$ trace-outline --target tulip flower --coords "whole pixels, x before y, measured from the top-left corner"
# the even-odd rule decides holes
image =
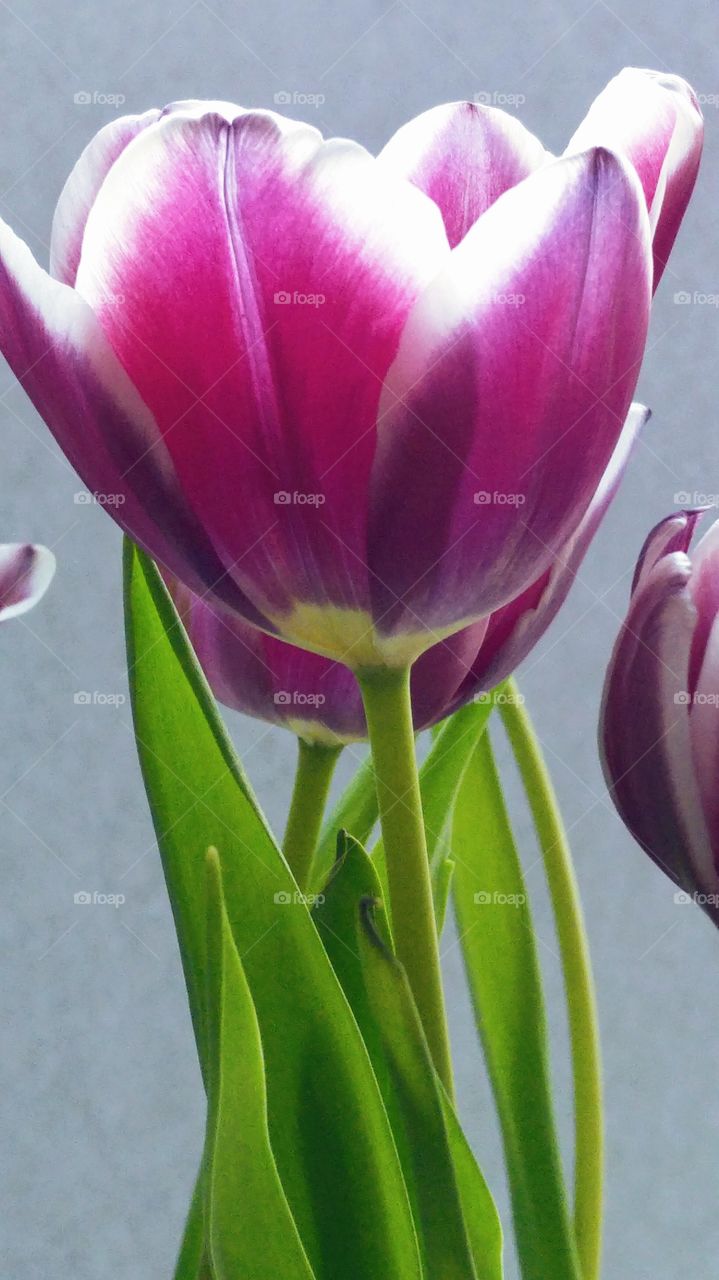
[[[360,690],[354,675],[344,665],[278,640],[213,606],[170,577],[167,582],[199,660],[217,699],[226,706],[267,722],[286,727],[310,744],[333,747],[367,738],[367,730]],[[500,684],[520,665],[544,634],[564,602],[596,530],[616,492],[638,434],[649,415],[640,404],[632,407],[619,443],[582,522],[568,543],[558,552],[552,566],[520,596],[491,615],[488,624],[478,623],[427,649],[412,668],[411,683],[414,727],[418,732],[433,725],[465,703]]]
[[[689,191],[682,157],[699,155],[700,119],[692,133],[671,127],[689,93],[673,80],[649,95],[644,73],[635,73],[636,130],[606,112],[606,136],[552,159],[516,122],[488,109],[463,104],[417,121],[377,159],[353,141],[324,139],[309,125],[221,103],[183,103],[112,125],[85,151],[59,200],[48,276],[7,226],[0,225],[0,348],[90,491],[100,492],[120,525],[171,574],[209,602],[279,638],[343,663],[358,673],[374,758],[396,940],[440,1076],[452,1088],[413,742],[408,668],[430,646],[494,615],[546,574],[585,516],[621,436],[643,357],[654,277],[652,225],[666,237],[677,227]]]
[[[617,640],[606,677],[600,725],[600,743],[606,780],[619,815],[639,844],[679,887],[678,901],[692,895],[719,924],[719,666],[719,521],[713,525],[690,554],[689,545],[700,512],[687,511],[666,518],[649,534],[635,572],[628,615]]]
[[[1,544],[0,549],[0,623],[22,615],[37,604],[49,586],[55,571],[55,556],[45,547],[26,544]]]
[[[625,420],[645,343],[652,272],[649,215],[629,143],[660,157],[676,150],[664,100],[686,101],[676,81],[658,91],[652,78],[634,72],[638,104],[651,84],[658,101],[637,114],[637,138],[622,138],[609,118],[603,143],[556,160],[517,122],[495,110],[461,103],[411,122],[375,159],[356,143],[322,139],[314,128],[267,113],[215,103],[183,103],[111,124],[86,149],[59,200],[53,231],[50,277],[6,226],[0,229],[0,346],[90,490],[117,496],[105,506],[138,543],[192,590],[266,631],[356,667],[406,664],[436,641],[500,608],[544,574],[585,513]],[[676,229],[688,189],[683,168],[665,166],[652,197]]]

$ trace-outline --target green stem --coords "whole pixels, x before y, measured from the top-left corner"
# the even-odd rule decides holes
[[[575,1187],[574,1218],[577,1246],[584,1280],[597,1280],[600,1274],[603,1179],[603,1131],[601,1065],[595,991],[579,893],[569,845],[550,777],[528,713],[524,708],[515,683],[511,680],[506,687],[510,698],[499,706],[529,801],[541,849],[555,917],[567,998],[574,1082],[575,1140]]]
[[[292,797],[284,839],[283,852],[300,890],[305,891],[310,882],[312,864],[317,846],[330,784],[342,747],[313,743],[298,737],[298,760]]]
[[[387,868],[393,934],[398,958],[404,966],[437,1071],[448,1093],[452,1096],[452,1070],[429,866],[416,759],[410,692],[409,671],[383,668],[358,673],[365,709],[374,764],[379,811]]]

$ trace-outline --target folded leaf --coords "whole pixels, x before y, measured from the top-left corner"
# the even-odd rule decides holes
[[[361,921],[359,931],[360,958],[371,1010],[379,1030],[394,1100],[389,1110],[411,1196],[416,1206],[416,1223],[427,1277],[441,1276],[445,1280],[469,1280],[477,1277],[472,1255],[442,1107],[441,1086],[432,1065],[429,1050],[404,970],[386,946],[375,923],[373,899],[364,899],[361,905]]]
[[[387,1116],[361,1036],[308,911],[260,813],[160,576],[149,560],[129,544],[126,554],[126,602],[129,665],[138,750],[173,908],[203,1070],[207,1078],[208,1056],[206,1040],[205,849],[222,847],[226,909],[256,1011],[265,1059],[270,1140],[282,1184],[316,1280],[367,1280],[367,1276],[392,1276],[394,1280],[419,1280],[421,1270],[407,1194]]]
[[[343,833],[340,842],[340,857],[314,914],[320,934],[354,1011],[374,1065],[397,1142],[409,1191],[427,1279],[476,1276],[481,1280],[501,1280],[501,1229],[491,1195],[473,1158],[435,1072],[404,972],[392,955],[385,913],[377,912],[372,924],[371,940],[360,920],[360,904],[376,901],[379,882],[373,862],[355,839]],[[452,1167],[456,1150],[459,1168]]]
[[[317,891],[323,886],[331,870],[336,854],[339,831],[348,830],[365,847],[378,820],[378,804],[372,758],[369,754],[362,763],[325,823],[313,865],[312,884]]]
[[[471,993],[502,1129],[512,1199],[517,1245],[524,1280],[581,1280],[554,1124],[541,972],[537,956],[526,888],[487,733],[479,740],[456,801],[451,848],[456,862],[453,895]]]
[[[280,1180],[270,1144],[264,1064],[260,1031],[250,991],[232,936],[223,899],[219,858],[213,850],[208,856],[207,927],[207,988],[209,1068],[208,1073],[208,1110],[205,1161],[205,1219],[212,1266],[218,1280],[315,1280]]]

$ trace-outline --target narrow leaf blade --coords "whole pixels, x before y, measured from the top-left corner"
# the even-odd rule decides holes
[[[454,814],[452,844],[455,867],[453,894],[464,959],[477,1020],[501,1124],[513,1206],[516,1239],[524,1280],[581,1280],[554,1123],[542,982],[525,883],[504,802],[489,739],[487,734],[478,743],[458,796]]]
[[[265,1058],[271,1144],[284,1190],[317,1280],[366,1280],[367,1275],[391,1275],[399,1280],[419,1280],[421,1270],[407,1194],[389,1124],[372,1068],[353,1016],[304,903],[254,799],[160,576],[149,560],[129,544],[126,559],[126,602],[129,666],[138,749],[176,924],[203,1071],[207,1077],[206,1009],[205,850],[210,846],[222,848],[226,910],[257,1014]]]
[[[276,1166],[269,1138],[264,1062],[260,1032],[250,990],[232,936],[223,899],[219,859],[213,851],[208,858],[207,964],[208,1044],[210,1052],[207,1135],[205,1158],[205,1213],[212,1265],[218,1280],[314,1280]]]
[[[474,1263],[479,1280],[501,1280],[501,1229],[493,1200],[467,1147],[460,1142],[461,1131],[450,1105],[446,1114],[443,1092],[435,1072],[404,972],[392,956],[389,930],[383,912],[375,913],[370,941],[360,922],[360,904],[376,900],[380,886],[373,861],[354,838],[344,835],[340,845],[341,855],[315,913],[320,933],[351,1004],[371,1056],[394,1131],[409,1190],[427,1277],[455,1277],[470,1280]],[[460,1168],[453,1168],[453,1152],[457,1150]]]

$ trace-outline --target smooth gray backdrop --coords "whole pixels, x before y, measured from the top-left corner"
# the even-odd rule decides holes
[[[719,1247],[717,1144],[719,1140],[719,942],[697,909],[674,905],[672,887],[632,844],[606,800],[595,748],[595,723],[603,670],[623,611],[635,555],[649,526],[688,495],[719,491],[716,384],[719,313],[710,300],[676,303],[675,293],[719,294],[717,179],[718,30],[713,6],[543,0],[434,4],[426,0],[302,4],[276,0],[251,5],[216,0],[169,3],[0,0],[0,211],[46,265],[51,212],[65,177],[84,143],[118,110],[135,111],[181,97],[218,97],[271,106],[276,94],[322,95],[322,104],[295,107],[330,133],[349,134],[376,149],[403,120],[438,102],[482,94],[485,101],[514,101],[520,118],[553,149],[561,149],[597,91],[625,64],[677,71],[691,80],[706,104],[707,150],[699,187],[658,296],[639,393],[655,412],[620,495],[559,618],[521,679],[540,729],[572,835],[596,968],[606,1068],[608,1148],[606,1280],[715,1280]],[[73,501],[81,486],[5,367],[0,373],[2,444],[1,537],[44,541],[56,550],[60,570],[40,609],[2,630],[0,792],[2,982],[0,1080],[2,1275],[10,1280],[169,1280],[202,1140],[202,1096],[172,923],[137,764],[127,704],[77,705],[75,693],[124,694],[119,532],[102,510]],[[506,1217],[507,1205],[496,1127],[463,984],[459,951],[449,935],[444,956],[463,1116]],[[566,1039],[554,933],[533,841],[510,771],[510,787],[533,893],[552,1009],[554,1061],[564,1139],[572,1156]],[[295,750],[289,735],[231,715],[231,730],[273,822],[282,822]],[[125,894],[122,908],[76,906],[72,895],[83,890]]]

